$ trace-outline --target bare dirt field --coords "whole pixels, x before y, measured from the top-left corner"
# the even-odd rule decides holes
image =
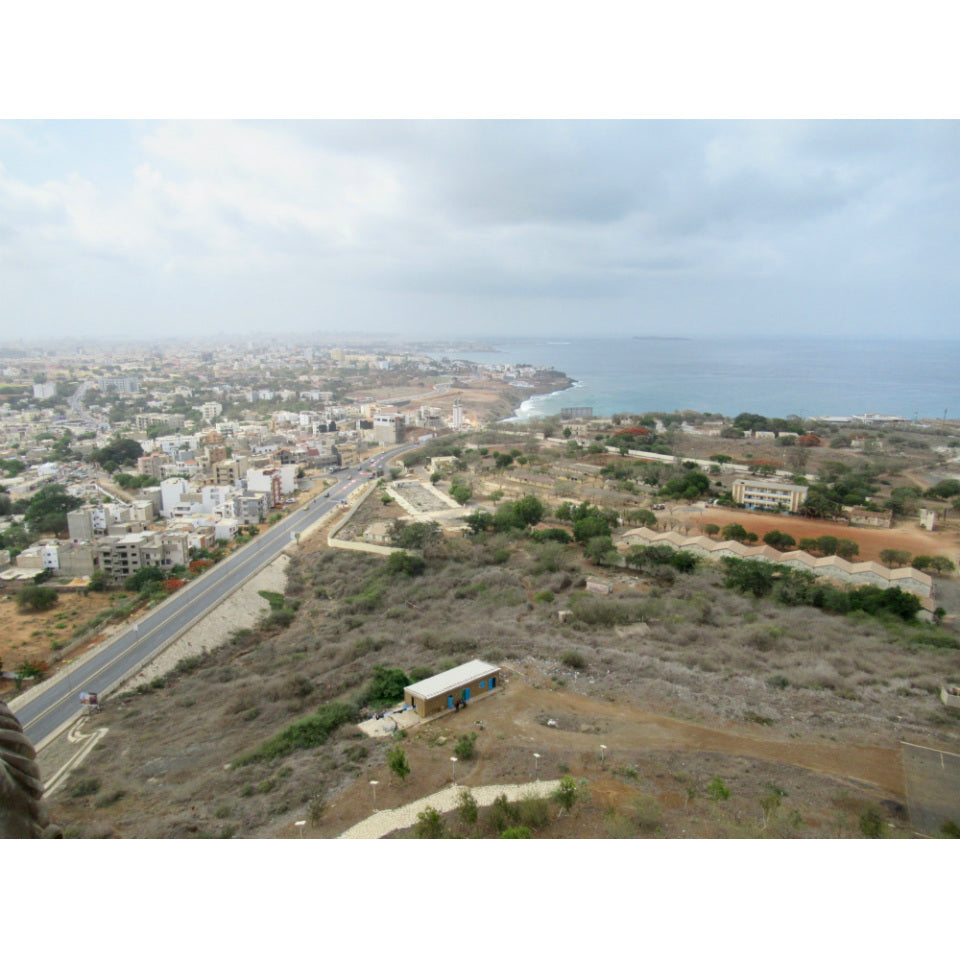
[[[13,670],[25,661],[45,661],[53,668],[76,657],[101,639],[102,634],[74,645],[73,634],[77,628],[111,605],[112,597],[104,594],[61,593],[57,604],[51,610],[41,613],[21,613],[16,605],[15,593],[9,593],[0,600],[0,658],[6,670]],[[0,681],[0,696],[11,696],[15,686],[12,681]]]
[[[931,532],[919,528],[915,521],[908,521],[891,529],[881,529],[858,527],[827,521],[741,510],[712,507],[688,516],[688,522],[702,530],[703,524],[712,523],[722,527],[731,523],[740,523],[749,532],[756,532],[761,539],[768,531],[777,530],[789,534],[798,541],[802,538],[815,538],[826,535],[854,540],[861,548],[856,560],[879,560],[880,551],[887,549],[907,550],[911,555],[944,555],[957,562],[960,557],[960,530],[954,520],[942,529]]]

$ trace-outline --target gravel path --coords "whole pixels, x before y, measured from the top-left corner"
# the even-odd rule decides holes
[[[503,793],[512,801],[527,796],[545,796],[558,788],[560,780],[545,780],[524,784],[510,784],[469,787],[462,785],[451,785],[443,790],[398,808],[379,811],[341,834],[340,839],[374,839],[383,837],[395,830],[410,827],[416,823],[418,814],[432,806],[443,814],[456,808],[460,792],[465,789],[469,790],[479,806],[489,806]]]

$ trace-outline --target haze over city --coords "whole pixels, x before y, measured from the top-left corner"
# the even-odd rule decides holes
[[[0,278],[4,339],[79,336],[132,337],[274,333],[433,336],[804,336],[932,339],[954,336],[958,215],[960,211],[960,126],[955,122],[632,121],[16,122],[0,124]]]

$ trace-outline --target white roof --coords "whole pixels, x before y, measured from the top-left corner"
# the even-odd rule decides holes
[[[467,663],[404,688],[404,693],[410,693],[428,699],[440,695],[454,687],[467,685],[498,670],[498,667],[479,660],[473,660]]]

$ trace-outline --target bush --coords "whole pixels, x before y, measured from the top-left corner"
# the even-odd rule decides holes
[[[45,611],[52,608],[58,601],[58,594],[55,589],[31,584],[24,587],[17,594],[16,600],[19,609],[37,612]]]
[[[476,748],[477,732],[469,732],[471,733],[462,735],[458,738],[453,751],[459,760],[469,760],[474,758],[476,754]]]
[[[425,561],[421,557],[409,554],[402,550],[390,555],[386,565],[387,572],[392,575],[404,575],[411,577],[422,575],[426,567]]]
[[[547,798],[538,796],[527,796],[519,799],[515,804],[516,813],[521,825],[530,828],[541,828],[547,825],[550,819],[550,810]]]
[[[479,816],[479,808],[476,800],[468,789],[463,788],[458,795],[457,811],[460,818],[463,823],[468,826],[473,826],[477,824]]]
[[[582,670],[586,668],[587,662],[585,658],[580,652],[570,650],[563,653],[560,658],[561,662],[566,666],[576,670]]]
[[[729,790],[726,786],[724,780],[717,775],[707,786],[707,795],[715,801],[726,800],[729,798],[730,794]]]
[[[323,744],[336,729],[343,724],[352,721],[355,717],[355,709],[348,704],[336,701],[322,706],[312,715],[295,722],[273,737],[264,742],[260,747],[237,760],[235,765],[240,766],[284,757],[298,750],[309,749]]]
[[[883,836],[884,828],[884,824],[882,819],[876,810],[871,809],[862,812],[858,820],[860,831],[865,838],[878,839]]]
[[[417,822],[414,828],[416,836],[421,839],[440,839],[444,837],[444,828],[442,818],[438,810],[432,807],[428,807],[417,815]]]
[[[532,839],[532,834],[530,828],[525,826],[516,826],[505,829],[501,834],[501,839]]]
[[[378,664],[374,671],[374,675],[364,691],[364,700],[374,707],[394,704],[403,697],[404,688],[413,682],[401,668],[388,668]]]
[[[96,778],[85,778],[78,781],[72,785],[69,791],[69,796],[73,798],[81,798],[94,795],[100,790],[101,786],[100,780]]]
[[[390,749],[387,755],[387,761],[390,771],[402,781],[409,775],[410,769],[406,754],[402,747],[398,745]]]

